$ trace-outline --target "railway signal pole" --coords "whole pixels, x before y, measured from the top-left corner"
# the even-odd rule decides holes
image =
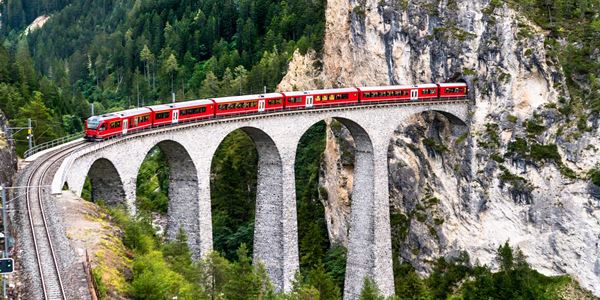
[[[32,123],[30,117],[28,120],[28,137],[27,135],[29,150],[31,150],[33,146],[32,145],[32,141],[33,137],[32,132]]]
[[[31,150],[33,146],[33,141],[32,122],[30,117],[28,120],[28,126],[26,127],[7,127],[7,134],[8,140],[13,142],[14,143],[13,137],[12,136],[17,133],[23,130],[27,130],[28,149]]]
[[[3,261],[8,258],[8,246],[9,238],[8,240],[7,219],[7,212],[6,214],[7,206],[7,192],[3,185],[0,185],[0,191],[2,199],[2,220],[3,226],[4,242]],[[6,298],[7,296],[7,281],[5,276],[3,274],[3,297]],[[7,270],[0,270],[3,271],[8,271],[12,272],[13,264],[11,258],[9,263],[8,261],[6,265],[7,265]],[[10,267],[10,270],[8,270],[8,267]]]

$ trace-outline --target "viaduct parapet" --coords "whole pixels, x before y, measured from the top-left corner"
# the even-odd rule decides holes
[[[291,289],[294,276],[299,266],[294,164],[298,143],[305,132],[316,123],[327,118],[335,118],[349,129],[356,144],[355,169],[344,296],[345,299],[357,299],[366,276],[371,277],[385,295],[394,294],[389,206],[387,150],[395,129],[413,115],[428,111],[436,111],[449,116],[451,120],[464,123],[468,115],[468,101],[443,101],[432,103],[410,103],[343,107],[327,109],[294,111],[216,120],[156,129],[98,143],[92,143],[76,151],[63,162],[56,174],[52,186],[53,193],[59,193],[66,182],[76,194],[81,194],[86,176],[90,178],[93,188],[92,197],[110,203],[124,203],[131,213],[135,213],[136,180],[141,164],[150,150],[156,145],[165,153],[170,167],[168,221],[167,236],[173,238],[181,226],[187,232],[189,245],[195,259],[212,251],[212,234],[210,176],[212,158],[223,139],[234,130],[241,129],[253,139],[259,154],[254,242],[254,261],[262,261],[276,289],[287,291]]]

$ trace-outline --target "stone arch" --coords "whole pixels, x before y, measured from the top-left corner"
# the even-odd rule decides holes
[[[344,299],[354,299],[358,297],[365,277],[373,277],[374,263],[374,244],[375,240],[374,213],[374,190],[375,186],[374,175],[375,162],[373,141],[365,128],[356,121],[347,118],[334,116],[333,119],[339,122],[347,128],[354,142],[354,178],[352,184],[350,215],[346,268],[346,273],[344,283]],[[309,128],[317,124],[313,123]]]
[[[353,299],[357,298],[363,285],[364,277],[373,277],[375,255],[373,247],[375,240],[374,216],[375,162],[372,139],[364,128],[356,122],[350,119],[335,117],[335,119],[341,122],[350,132],[354,140],[356,149],[355,154],[355,162],[354,177],[351,210],[351,221],[349,231],[349,239],[345,281],[344,286],[344,299]]]
[[[91,185],[91,199],[93,203],[102,199],[106,204],[111,205],[125,204],[126,195],[124,190],[123,183],[121,176],[112,162],[105,158],[99,158],[92,163],[88,171],[88,175]]]
[[[166,231],[167,238],[173,240],[181,227],[186,232],[189,245],[194,257],[198,257],[200,241],[199,233],[199,217],[200,213],[198,204],[199,196],[198,176],[196,166],[188,151],[183,145],[176,141],[172,140],[162,140],[151,147],[148,153],[156,147],[165,155],[169,169],[169,181],[168,196],[169,200],[167,213],[168,219]]]
[[[223,136],[219,144],[234,131],[238,129],[248,135],[253,142],[258,153],[255,220],[254,224],[253,247],[253,261],[263,263],[275,287],[281,291],[284,286],[284,233],[282,221],[284,208],[283,203],[283,176],[282,161],[279,149],[272,138],[264,131],[258,128],[245,126],[232,130]]]
[[[468,126],[467,121],[454,113],[442,110],[428,110],[421,113],[432,112],[433,112],[441,114],[447,118],[452,124],[457,125],[464,126]]]

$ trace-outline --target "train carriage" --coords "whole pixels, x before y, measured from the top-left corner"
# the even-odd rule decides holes
[[[258,113],[271,111],[282,110],[284,107],[284,96],[280,93],[268,93],[265,94],[224,97],[211,99],[215,105],[215,116],[237,115],[241,114]]]
[[[439,92],[438,85],[436,84],[422,84],[416,86],[417,91],[413,90],[411,92],[411,100],[418,100],[431,99],[438,98],[439,96]],[[417,97],[415,99],[415,93],[417,93]]]
[[[147,108],[136,108],[123,111],[96,116],[91,117],[86,120],[86,139],[90,140],[103,139],[114,136],[127,134],[128,132],[150,127],[152,126],[152,111]]]
[[[442,84],[438,84],[440,97],[445,99],[450,98],[465,98],[467,95],[468,91],[467,84],[465,83],[440,83]]]
[[[285,97],[286,102],[285,105],[286,108],[307,108],[332,105],[336,105],[358,103],[358,88],[343,88],[341,89],[335,89],[317,90],[293,92],[286,92],[282,93]]]
[[[376,87],[368,87],[358,88],[360,96],[360,102],[376,102],[395,101],[399,101],[403,100],[407,101],[411,100],[411,91],[418,88],[415,86],[380,86]]]
[[[201,100],[197,100],[168,104],[164,104],[151,106],[147,107],[153,111],[153,126],[161,126],[183,122],[187,122],[212,117],[214,116],[214,103],[212,100],[205,99]]]

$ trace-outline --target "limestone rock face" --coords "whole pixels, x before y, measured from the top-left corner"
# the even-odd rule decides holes
[[[470,97],[474,100],[470,124],[459,124],[450,116],[433,113],[414,116],[412,122],[402,125],[390,139],[389,158],[390,199],[393,245],[402,260],[409,262],[425,275],[431,269],[427,261],[440,256],[452,255],[461,250],[468,251],[473,261],[494,265],[496,249],[506,241],[521,248],[533,267],[545,274],[569,274],[600,297],[600,189],[590,183],[586,174],[600,162],[600,131],[597,119],[587,118],[586,130],[577,129],[576,123],[557,110],[569,96],[559,61],[547,52],[544,32],[510,7],[485,0],[464,1],[370,0],[329,0],[327,5],[325,45],[321,63],[314,55],[295,55],[291,65],[294,71],[287,74],[279,87],[315,88],[372,85],[411,84],[464,80],[470,85]],[[329,145],[347,139],[342,131],[338,136],[328,134],[328,148],[337,150],[325,155],[321,184],[327,192],[326,209],[329,224],[346,224],[349,217],[340,206],[351,202],[343,195],[351,195],[350,184],[340,185],[344,176],[340,154],[346,150],[343,145]],[[343,242],[342,230],[329,228],[330,237]],[[531,153],[539,149],[552,150],[550,155],[535,156]],[[338,162],[326,161],[337,155]],[[298,82],[309,83],[302,87]]]
[[[348,243],[348,232],[349,228],[351,199],[354,170],[354,152],[355,148],[354,141],[348,130],[342,124],[337,121],[329,119],[325,121],[327,125],[326,134],[326,147],[321,162],[319,180],[320,191],[319,196],[325,208],[325,215],[329,238],[332,243],[341,244],[347,247]]]
[[[1,110],[0,112],[0,184],[7,186],[11,185],[13,177],[16,172],[17,168],[17,158],[14,147],[7,139],[7,129],[8,125],[7,120]]]

